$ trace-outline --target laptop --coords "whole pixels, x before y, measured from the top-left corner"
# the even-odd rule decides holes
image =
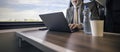
[[[64,16],[63,12],[55,12],[57,13],[44,14],[39,15],[46,27],[51,31],[65,32],[72,32],[68,25],[68,23]]]

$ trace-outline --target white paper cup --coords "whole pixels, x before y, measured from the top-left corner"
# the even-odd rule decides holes
[[[92,36],[96,36],[103,37],[103,33],[104,25],[104,20],[90,20],[91,29],[92,35]]]

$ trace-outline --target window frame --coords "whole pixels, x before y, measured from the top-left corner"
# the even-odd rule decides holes
[[[24,28],[37,27],[44,27],[45,26],[43,22],[0,22],[0,30],[3,29],[13,29],[20,28]]]

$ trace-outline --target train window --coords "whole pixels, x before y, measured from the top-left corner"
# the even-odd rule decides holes
[[[54,12],[63,11],[65,14],[66,9],[70,6],[69,5],[70,0],[1,0],[0,3],[0,22],[28,22],[41,21],[40,17],[39,19],[39,14],[50,13]]]

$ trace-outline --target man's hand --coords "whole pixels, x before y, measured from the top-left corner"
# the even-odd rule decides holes
[[[77,28],[80,29],[82,28],[82,24],[69,24],[70,29],[72,29],[72,30]]]

